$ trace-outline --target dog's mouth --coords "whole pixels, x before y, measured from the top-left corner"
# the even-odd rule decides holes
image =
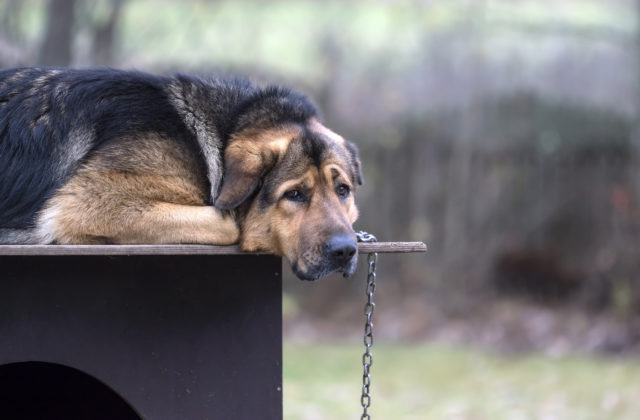
[[[327,276],[333,273],[342,273],[344,277],[350,277],[355,273],[357,264],[357,251],[350,259],[343,263],[339,264],[333,263],[329,261],[323,261],[322,263],[314,265],[307,265],[307,270],[302,270],[297,260],[291,263],[291,267],[293,272],[299,279],[309,281],[314,281]]]
[[[302,248],[299,254],[294,258],[290,258],[292,270],[299,279],[306,280],[316,280],[336,272],[342,273],[346,277],[353,275],[356,269],[358,252],[357,242],[355,235],[341,233],[330,236],[326,241]]]

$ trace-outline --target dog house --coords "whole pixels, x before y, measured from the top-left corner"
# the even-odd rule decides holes
[[[114,246],[0,246],[0,419],[167,419],[282,419],[282,326],[281,305],[282,287],[281,258],[244,253],[233,247],[152,245]],[[391,244],[360,244],[361,253],[411,250]]]

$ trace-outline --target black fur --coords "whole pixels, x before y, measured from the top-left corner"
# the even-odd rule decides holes
[[[238,116],[234,131],[240,131],[250,126],[258,128],[267,128],[275,126],[285,121],[289,121],[303,123],[309,118],[316,115],[316,109],[305,96],[281,87],[273,86],[257,91],[246,100],[241,103],[235,114]]]
[[[264,128],[287,121],[302,122],[316,115],[316,108],[303,96],[278,87],[259,88],[242,79],[222,80],[207,80],[184,75],[165,77],[136,72],[107,69],[83,70],[25,68],[0,71],[0,229],[23,229],[32,227],[38,212],[47,200],[74,172],[91,151],[114,139],[130,138],[133,142],[138,135],[151,132],[182,142],[200,151],[194,131],[176,108],[174,95],[179,92],[186,106],[206,110],[205,118],[213,125],[214,136],[223,146],[233,131],[246,128],[249,124]]]

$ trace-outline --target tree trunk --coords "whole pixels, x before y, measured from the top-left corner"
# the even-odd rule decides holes
[[[72,56],[71,52],[72,36],[72,29],[74,21],[74,12],[75,0],[50,0],[47,11],[47,25],[45,35],[45,39],[40,54],[40,64],[47,66],[67,66],[71,64]]]
[[[113,65],[113,51],[115,28],[120,16],[124,0],[112,0],[111,11],[105,23],[95,27],[93,41],[93,63],[99,65]]]

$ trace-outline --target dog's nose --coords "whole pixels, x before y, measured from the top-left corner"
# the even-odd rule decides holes
[[[325,245],[325,250],[329,258],[335,263],[341,265],[348,263],[357,251],[357,245],[355,239],[349,236],[343,235],[332,237]]]

